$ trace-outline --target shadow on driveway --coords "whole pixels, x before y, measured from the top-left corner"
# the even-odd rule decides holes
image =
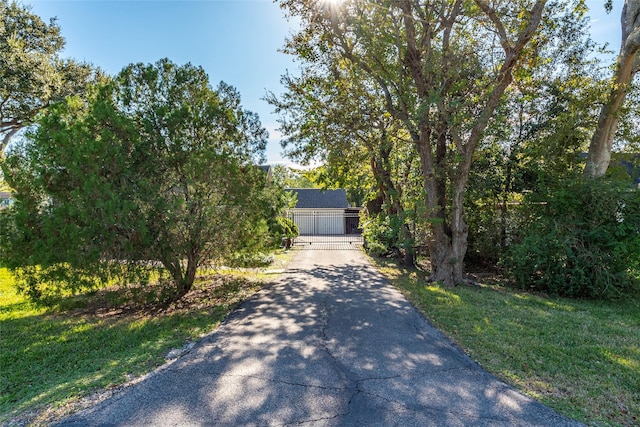
[[[313,251],[301,250],[279,282],[262,290],[238,309],[213,333],[205,338],[189,353],[108,400],[63,421],[60,425],[179,425],[256,426],[296,425],[327,426],[442,426],[515,425],[522,426],[577,425],[495,379],[457,349],[371,267],[359,251]]]

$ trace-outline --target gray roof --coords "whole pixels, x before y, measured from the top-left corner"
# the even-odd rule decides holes
[[[326,208],[343,209],[349,207],[345,189],[328,190],[312,189],[289,189],[287,190],[298,194],[296,208],[307,208],[328,209]]]

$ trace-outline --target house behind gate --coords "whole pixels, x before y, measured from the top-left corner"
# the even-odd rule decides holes
[[[297,195],[297,204],[289,213],[289,217],[297,224],[301,235],[334,235],[359,234],[359,208],[349,207],[345,189],[328,190],[312,189],[287,189]]]

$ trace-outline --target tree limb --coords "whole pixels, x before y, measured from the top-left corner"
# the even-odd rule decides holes
[[[500,42],[505,52],[509,52],[512,48],[509,42],[506,31],[502,22],[496,13],[494,9],[489,6],[485,1],[481,0],[475,0],[476,3],[481,10],[487,15],[494,25],[500,40]]]
[[[2,141],[2,143],[0,143],[0,154],[1,156],[8,145],[8,144],[10,140],[22,127],[13,127],[6,133]]]
[[[639,63],[638,54],[640,50],[640,0],[626,0],[622,11],[621,20],[623,38],[614,76],[612,80],[612,85],[606,101],[602,106],[598,120],[598,124],[590,142],[584,173],[585,179],[594,179],[603,176],[606,172],[610,163],[611,151],[619,119],[618,115],[623,104],[631,81],[638,68]]]

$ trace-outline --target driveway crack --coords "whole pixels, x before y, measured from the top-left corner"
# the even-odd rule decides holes
[[[220,377],[226,377],[247,378],[263,380],[286,385],[297,386],[301,387],[318,389],[323,390],[331,390],[340,391],[351,390],[354,388],[348,387],[336,387],[294,382],[292,381],[287,381],[271,377],[266,377],[254,375],[231,374],[227,374],[216,372],[211,372],[212,375],[216,375]]]

